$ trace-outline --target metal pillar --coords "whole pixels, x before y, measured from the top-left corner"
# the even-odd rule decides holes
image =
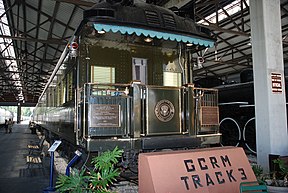
[[[252,48],[254,79],[255,111],[256,117],[256,130],[257,152],[257,162],[267,171],[269,167],[269,162],[268,158],[269,154],[288,155],[288,144],[286,107],[285,92],[284,66],[283,61],[282,35],[281,30],[281,23],[280,0],[250,0],[250,14],[252,43]]]
[[[20,102],[17,107],[17,123],[20,123],[21,121],[21,107]]]
[[[55,188],[53,184],[54,168],[54,151],[51,151],[50,154],[50,174],[49,187],[48,187],[42,191],[44,192],[42,193],[50,193],[55,192]]]

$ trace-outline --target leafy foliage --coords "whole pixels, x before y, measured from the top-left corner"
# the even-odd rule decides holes
[[[277,160],[273,160],[273,163],[277,164],[279,166],[281,177],[284,178],[286,177],[287,179],[288,173],[288,167],[284,160],[280,159],[275,159]]]
[[[75,169],[74,169],[70,176],[62,175],[59,176],[56,183],[57,184],[56,188],[57,188],[59,192],[68,192],[75,193],[84,192],[87,188],[87,183],[89,179],[89,177],[87,176],[85,176],[85,170],[79,171]]]
[[[115,182],[116,178],[120,175],[120,169],[115,167],[118,161],[122,156],[123,150],[119,150],[117,146],[111,151],[109,150],[104,152],[97,157],[92,158],[92,164],[94,164],[94,167],[92,171],[88,171],[84,166],[80,171],[74,169],[72,174],[70,176],[60,175],[57,180],[56,185],[56,189],[61,193],[67,192],[72,193],[86,192],[87,193],[104,193],[109,192],[108,187]]]
[[[272,184],[270,185],[277,186],[283,186],[287,187],[288,185],[288,167],[284,160],[279,158],[273,161],[274,164],[278,165],[278,166],[280,170],[279,172],[277,171],[273,172],[272,177]]]
[[[113,151],[107,151],[102,153],[101,156],[95,157],[93,158],[91,163],[94,164],[95,168],[100,170],[105,171],[110,168],[112,167],[113,168],[116,163],[117,163],[119,158],[121,158],[123,151],[119,150],[117,146]]]
[[[252,165],[252,169],[258,181],[262,181],[263,179],[263,170],[262,166],[258,165]]]

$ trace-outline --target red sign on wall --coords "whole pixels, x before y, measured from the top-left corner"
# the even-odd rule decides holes
[[[282,77],[281,73],[271,73],[272,89],[272,93],[282,93]]]

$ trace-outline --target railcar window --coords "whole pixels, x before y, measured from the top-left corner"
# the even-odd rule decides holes
[[[94,83],[115,83],[115,68],[113,67],[106,67],[92,66],[92,68],[91,73],[92,71],[91,78],[91,82]]]
[[[61,87],[61,83],[62,82],[58,83],[57,88],[57,106],[60,106],[62,99]]]
[[[56,107],[57,103],[57,88],[56,90],[57,82],[57,76],[54,76],[52,81],[49,86],[51,89],[51,107]]]
[[[72,86],[73,84],[73,80],[72,75],[73,77],[73,71],[70,71],[67,75],[67,101],[69,101],[73,99],[73,90]]]
[[[163,82],[164,86],[174,86],[178,87],[181,86],[181,73],[173,72],[163,72]]]
[[[46,107],[49,107],[50,103],[49,105],[50,93],[50,89],[48,88],[46,92],[46,99],[45,104],[46,102]]]
[[[54,97],[53,92],[53,88],[49,88],[49,92],[48,103],[48,107],[53,107],[54,105],[53,106]]]
[[[41,106],[44,107],[45,107],[46,103],[46,94],[44,94],[41,100]]]
[[[133,68],[132,66],[133,70],[132,69],[133,73],[133,77],[132,75],[133,80],[139,80],[143,83],[146,84],[147,82],[147,59],[143,58],[132,58]]]
[[[53,107],[56,107],[57,102],[57,98],[56,87],[54,87],[53,90]]]
[[[181,69],[179,65],[178,59],[174,59],[175,56],[171,56],[171,60],[173,61],[168,61],[168,63],[163,65],[163,82],[164,86],[181,86]]]
[[[61,103],[62,104],[66,102],[66,78],[64,78],[62,79],[61,88],[61,94],[62,98]]]

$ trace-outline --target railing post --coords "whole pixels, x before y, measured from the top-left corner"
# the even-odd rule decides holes
[[[82,153],[80,151],[76,150],[75,153],[75,155],[72,159],[68,164],[66,168],[66,173],[65,174],[66,176],[70,176],[70,168],[78,159],[79,158],[81,157]]]

